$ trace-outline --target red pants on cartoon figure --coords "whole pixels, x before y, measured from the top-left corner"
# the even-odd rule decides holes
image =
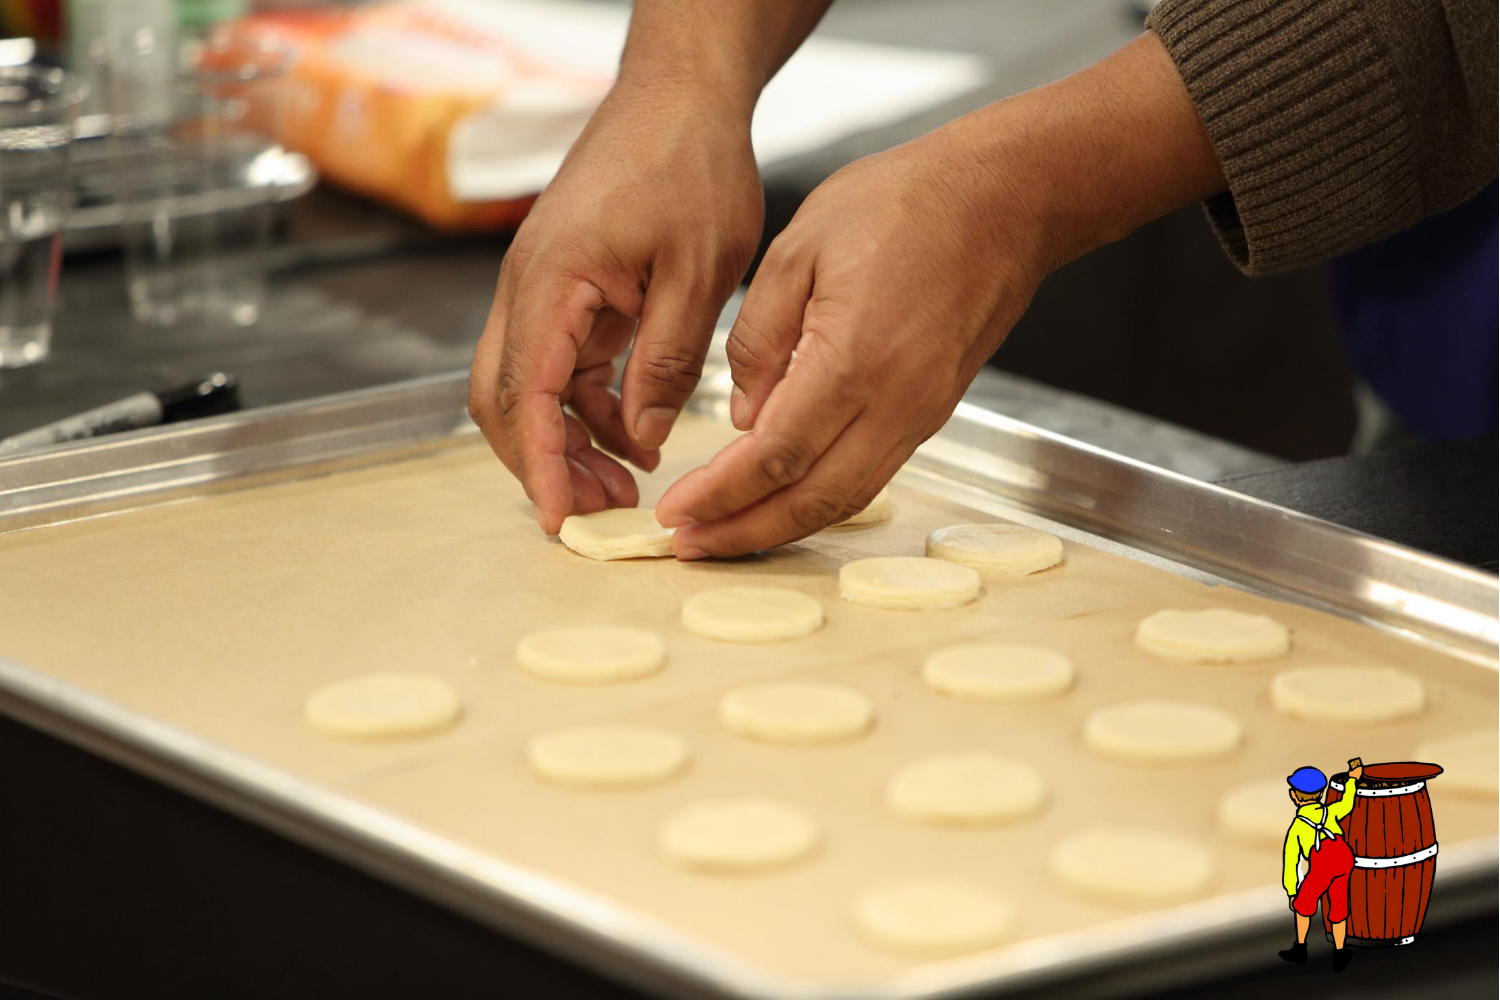
[[[1309,918],[1317,912],[1319,898],[1325,891],[1329,893],[1328,919],[1337,925],[1348,917],[1348,877],[1354,866],[1354,855],[1343,837],[1324,838],[1319,846],[1309,854],[1309,870],[1299,887],[1293,902],[1294,912]]]

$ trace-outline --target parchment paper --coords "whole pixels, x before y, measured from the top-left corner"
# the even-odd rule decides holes
[[[433,456],[0,537],[0,654],[396,814],[463,843],[585,888],[777,972],[831,983],[886,977],[914,964],[867,948],[848,926],[848,900],[869,881],[921,873],[965,878],[1010,895],[1021,907],[1015,943],[1143,912],[1077,897],[1053,884],[1044,865],[1050,847],[1073,830],[1096,821],[1149,824],[1203,839],[1217,859],[1214,896],[1252,889],[1280,892],[1279,848],[1236,843],[1215,829],[1217,796],[1237,782],[1281,776],[1306,763],[1334,772],[1356,754],[1368,762],[1409,759],[1423,739],[1496,725],[1497,674],[1342,619],[1190,580],[1070,541],[1064,565],[1020,581],[990,582],[977,604],[939,613],[884,612],[850,606],[837,599],[837,566],[864,555],[921,554],[926,533],[942,525],[994,519],[922,491],[898,476],[892,522],[833,531],[771,553],[722,563],[592,562],[539,535],[520,489],[478,443]],[[812,862],[763,876],[730,878],[680,872],[657,857],[654,831],[666,812],[701,795],[769,794],[803,806],[825,826],[827,844]],[[1051,781],[1050,804],[1038,817],[998,829],[950,830],[913,826],[882,811],[883,782],[898,765],[922,755],[979,748],[1031,760]],[[564,723],[614,719],[670,728],[690,740],[695,759],[684,777],[648,791],[596,793],[551,789],[527,773],[521,751],[527,736]],[[341,743],[310,732],[300,720],[305,695],[331,680],[383,670],[428,672],[450,679],[465,700],[462,723],[437,737],[385,744]],[[1080,745],[1082,721],[1093,708],[1137,697],[1172,697],[1216,705],[1235,713],[1247,731],[1243,750],[1223,762],[1156,769],[1100,760]],[[782,676],[825,678],[854,686],[874,699],[878,721],[866,739],[835,746],[786,749],[728,736],[714,722],[717,697],[736,683]],[[1396,665],[1422,678],[1430,700],[1424,715],[1374,728],[1316,726],[1274,714],[1267,685],[1279,669],[1323,663]],[[1076,690],[1058,700],[1004,705],[957,702],[926,691],[917,673],[927,651],[980,637],[1049,645],[1071,655],[1080,673]],[[510,662],[513,645],[527,630],[579,622],[631,623],[660,631],[670,653],[666,670],[648,680],[604,687],[553,686],[523,674]],[[1244,666],[1185,666],[1153,660],[1130,643],[1136,622],[1157,609],[1216,606],[1265,612],[1294,628],[1293,652],[1282,661]],[[789,585],[821,599],[829,621],[820,633],[792,643],[738,646],[691,636],[677,622],[681,600],[699,590],[732,582]],[[648,502],[727,439],[724,428],[691,416],[679,423],[661,471],[642,482]],[[1496,832],[1496,802],[1445,794],[1440,777],[1432,783],[1438,839],[1446,845]]]

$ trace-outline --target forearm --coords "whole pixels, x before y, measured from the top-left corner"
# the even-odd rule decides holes
[[[1013,221],[1017,205],[1029,217],[1038,244],[1027,249],[1045,273],[1101,245],[1124,237],[1146,222],[1221,191],[1226,183],[1211,145],[1189,97],[1160,41],[1148,31],[1106,58],[1069,77],[983,108],[938,130],[967,152],[972,170],[965,173],[978,188],[979,206],[997,208],[996,217]]]
[[[636,0],[622,60],[619,79],[654,86],[666,83],[709,88],[744,112],[747,122],[762,89],[811,32],[833,0],[787,0],[768,4],[760,0],[719,0],[713,4],[694,0]]]

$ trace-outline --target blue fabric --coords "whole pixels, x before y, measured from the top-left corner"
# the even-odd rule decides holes
[[[1297,769],[1287,779],[1290,786],[1295,790],[1306,793],[1313,793],[1323,790],[1327,784],[1327,777],[1315,767],[1305,766]]]
[[[1495,183],[1466,203],[1390,238],[1333,260],[1325,267],[1334,309],[1353,370],[1380,396],[1408,429],[1432,441],[1457,440],[1497,433],[1497,373],[1500,308],[1497,304],[1497,270],[1500,266]]]

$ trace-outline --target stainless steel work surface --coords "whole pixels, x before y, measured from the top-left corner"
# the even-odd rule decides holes
[[[1213,821],[1219,791],[1311,761],[1401,759],[1434,734],[1495,726],[1495,585],[1493,579],[967,408],[898,477],[891,523],[833,531],[763,556],[711,564],[592,563],[539,536],[518,488],[463,425],[461,380],[453,377],[98,442],[0,463],[0,656],[0,709],[201,795],[479,918],[615,974],[682,993],[758,996],[908,996],[1020,984],[1179,950],[1286,918],[1275,847],[1234,842]],[[1068,542],[1065,564],[1023,581],[990,582],[975,605],[928,615],[869,611],[838,601],[836,567],[859,555],[920,553],[925,532],[941,525],[1001,518],[1054,527]],[[871,950],[848,927],[848,899],[866,883],[901,873],[964,877],[1012,897],[1023,914],[1007,946],[926,966]],[[655,827],[675,804],[731,790],[780,796],[813,812],[826,831],[824,848],[808,863],[758,878],[726,879],[678,871],[655,852]],[[1162,907],[1123,907],[1068,893],[1046,871],[1052,844],[1100,819],[1165,827],[1203,842],[1216,861],[1213,885],[1202,896]],[[1033,761],[1050,781],[1049,806],[1033,820],[982,831],[911,827],[881,811],[882,782],[897,765],[928,753],[984,747]],[[649,722],[684,734],[696,756],[682,779],[637,793],[599,795],[547,788],[525,772],[520,748],[531,733],[568,722]],[[350,674],[392,669],[441,674],[461,691],[465,716],[455,729],[430,739],[386,744],[345,744],[312,734],[300,720],[301,699],[320,684]],[[1247,732],[1241,752],[1219,763],[1150,770],[1098,759],[1079,745],[1082,718],[1102,704],[1156,694],[1215,704],[1238,715]],[[745,743],[718,730],[713,707],[724,688],[751,679],[788,676],[830,678],[862,689],[877,705],[873,733],[851,744],[796,750]],[[1078,663],[1077,689],[1055,701],[1020,707],[947,702],[923,688],[916,673],[927,650],[982,636],[1056,646]],[[1275,715],[1265,688],[1284,666],[1332,662],[1398,665],[1424,680],[1429,706],[1419,717],[1384,727],[1330,730]],[[546,685],[515,670],[509,650],[528,629],[583,620],[642,623],[665,637],[668,668],[643,682],[584,689]],[[1294,650],[1286,660],[1225,668],[1161,664],[1130,645],[1135,621],[1161,606],[1261,609],[1294,628]],[[712,585],[748,581],[794,586],[823,602],[829,624],[810,639],[772,646],[729,646],[689,635],[675,621],[682,598]],[[1440,853],[1435,903],[1495,879],[1495,802],[1446,794],[1434,783]],[[645,497],[724,442],[722,375],[715,372]],[[1328,610],[1282,604],[1222,584],[1226,580]]]

